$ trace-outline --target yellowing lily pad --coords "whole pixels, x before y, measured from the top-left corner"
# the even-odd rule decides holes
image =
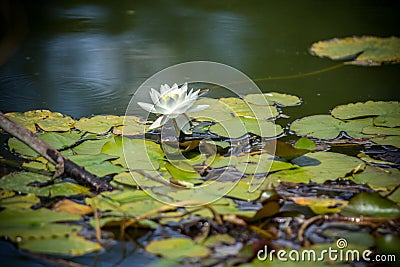
[[[373,118],[368,118],[353,120],[349,120],[345,121],[334,118],[329,115],[314,115],[306,117],[294,121],[289,128],[297,134],[302,136],[313,137],[321,139],[331,139],[337,137],[341,131],[345,131],[349,135],[356,138],[367,138],[371,136],[366,134],[362,132],[365,127],[371,126],[373,122]]]
[[[322,198],[300,197],[294,197],[290,199],[296,203],[296,204],[304,206],[308,206],[315,214],[328,214],[332,213],[335,214],[339,212],[347,205],[348,201],[340,200],[341,199]]]
[[[360,37],[356,37],[336,38],[329,40],[316,42],[312,45],[310,50],[313,55],[330,58],[334,60],[342,60],[347,61],[346,63],[350,64],[368,66],[378,66],[384,64],[394,64],[400,62],[400,39],[397,37],[389,37],[385,38],[370,36],[364,36]]]
[[[390,168],[379,168],[371,166],[367,166],[363,172],[359,173],[353,175],[353,181],[360,184],[368,184],[372,188],[376,190],[383,190],[387,191],[394,187],[400,183],[400,172],[398,169]]]
[[[251,103],[257,105],[264,105],[267,103],[270,105],[277,105],[281,107],[294,106],[301,104],[301,100],[299,97],[292,95],[275,92],[268,92],[270,93],[258,94],[249,94],[244,97],[245,102]]]
[[[47,131],[69,131],[74,125],[75,121],[70,117],[57,112],[52,112],[48,110],[33,110],[22,113],[18,112],[8,113],[5,115],[12,120],[25,126],[30,130],[34,132],[37,130],[35,125],[39,126],[42,130]]]
[[[201,258],[205,257],[211,253],[211,250],[204,246],[196,244],[195,242],[190,239],[186,238],[168,238],[170,239],[155,240],[151,241],[145,248],[146,251],[150,253],[160,255],[167,258],[174,259],[179,259],[188,257],[193,258]]]
[[[261,120],[265,120],[274,118],[278,116],[279,112],[275,106],[265,105],[256,105],[245,101],[239,98],[230,97],[228,98],[220,98],[219,101],[226,105],[231,111],[235,116],[249,118],[253,118]]]

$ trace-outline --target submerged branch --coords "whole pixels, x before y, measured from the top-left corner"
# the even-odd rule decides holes
[[[58,151],[53,148],[47,143],[38,137],[32,132],[23,126],[9,119],[0,111],[0,127],[13,136],[17,138],[48,160],[50,162],[56,166],[56,171],[54,176],[57,177],[64,173],[68,175],[82,185],[89,187],[96,192],[109,191],[114,188],[105,181],[94,175],[65,157]]]

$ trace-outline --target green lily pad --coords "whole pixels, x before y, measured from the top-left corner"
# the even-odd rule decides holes
[[[400,148],[400,136],[388,136],[384,137],[376,137],[371,139],[371,141],[377,144],[382,145],[389,145],[394,146]]]
[[[387,114],[379,115],[378,117],[374,118],[374,125],[378,126],[387,127],[400,127],[400,114],[392,113],[391,114]]]
[[[356,138],[367,138],[371,135],[363,134],[362,131],[365,127],[372,125],[372,118],[366,118],[362,119],[352,120],[345,121],[334,118],[329,115],[313,115],[296,120],[291,124],[290,129],[299,135],[304,136],[317,138],[322,139],[331,139],[337,137],[341,131],[345,131],[349,135]]]
[[[399,184],[400,180],[400,172],[398,169],[390,168],[386,168],[384,169],[371,166],[367,166],[365,170],[361,173],[353,174],[353,181],[360,184],[368,184],[372,188],[376,190],[389,190]]]
[[[48,110],[33,110],[22,113],[18,112],[8,113],[5,115],[12,120],[24,126],[30,130],[34,132],[36,131],[36,125],[38,125],[42,130],[47,131],[69,131],[74,125],[75,121],[70,117],[57,112],[52,112]]]
[[[164,172],[162,176],[160,172],[154,171],[144,171],[148,176],[143,175],[142,173],[134,172],[123,172],[118,174],[113,177],[113,181],[117,182],[121,184],[132,186],[139,186],[142,188],[148,188],[161,185],[162,184],[155,179],[152,179],[147,176],[156,177],[158,178],[156,179],[162,179],[166,182],[170,182],[169,181],[171,177],[170,175],[166,176]]]
[[[328,152],[313,152],[315,153],[310,153],[292,160],[292,163],[297,165],[300,167],[289,170],[284,170],[270,174],[267,179],[277,182],[281,181],[299,183],[307,183],[310,181],[322,183],[328,180],[333,180],[345,177],[356,170],[365,169],[365,163],[357,158],[338,153]]]
[[[28,209],[34,205],[40,202],[40,200],[36,195],[32,194],[28,194],[26,195],[19,195],[0,199],[0,207],[14,209]],[[13,191],[9,191],[9,192],[14,193]]]
[[[118,135],[122,135],[129,136],[143,134],[148,130],[149,126],[145,125],[145,122],[144,122],[139,118],[135,116],[125,116],[123,120],[123,125],[113,127],[113,134]]]
[[[104,134],[109,131],[112,127],[122,125],[123,123],[124,117],[120,116],[117,116],[110,115],[106,116],[94,116],[90,118],[82,118],[78,121],[75,124],[75,128],[76,128],[82,131],[98,134]]]
[[[307,138],[299,138],[295,143],[293,147],[296,149],[302,149],[310,151],[312,151],[316,149],[316,144],[311,140]]]
[[[70,160],[83,167],[88,171],[93,174],[102,177],[110,174],[119,173],[127,170],[121,166],[117,166],[108,161],[108,160],[117,158],[115,156],[104,154],[98,154],[96,155],[73,155],[69,157]]]
[[[207,256],[212,252],[207,247],[200,245],[196,244],[193,240],[186,238],[168,238],[170,239],[155,240],[151,241],[144,249],[149,253],[160,255],[167,258],[174,259],[187,258],[185,257],[196,258],[202,258]]]
[[[147,140],[137,139],[130,139],[126,137],[116,136],[106,143],[104,145],[102,149],[102,153],[112,155],[119,157],[118,159],[112,161],[113,164],[121,165],[122,166],[133,170],[137,169],[146,170],[157,170],[160,166],[160,162],[162,162],[164,158],[164,154],[162,150],[159,145],[153,142]]]
[[[77,142],[81,137],[82,134],[74,131],[70,131],[68,132],[64,132],[60,133],[52,132],[40,133],[36,135],[46,142],[55,149],[59,150],[70,146]],[[10,150],[29,158],[35,158],[40,155],[28,146],[16,138],[13,137],[8,140],[8,145]]]
[[[400,217],[400,208],[397,204],[390,200],[379,195],[379,193],[362,192],[350,199],[348,205],[343,209],[341,213],[346,216],[359,216],[384,217]]]
[[[58,196],[67,196],[83,194],[89,194],[89,189],[85,187],[79,185],[66,182],[40,187],[32,185],[32,183],[45,183],[51,180],[52,177],[36,173],[28,172],[17,172],[15,173],[11,173],[1,178],[0,179],[0,188],[16,191],[23,193],[32,193],[38,196],[49,196],[53,197]]]
[[[249,118],[255,118],[259,120],[265,120],[275,118],[279,115],[279,112],[275,106],[265,105],[256,105],[245,101],[239,98],[230,97],[228,98],[220,98],[219,101],[226,105],[231,111],[235,116]]]
[[[310,50],[313,55],[330,58],[334,60],[343,60],[350,64],[368,66],[378,66],[384,64],[394,64],[400,62],[400,39],[396,37],[389,37],[385,38],[370,36],[364,36],[360,37],[356,37],[336,38],[329,40],[316,42],[312,45]]]
[[[111,137],[106,136],[108,137],[100,137],[99,139],[93,140],[86,140],[77,146],[73,147],[72,150],[73,150],[75,154],[79,154],[92,155],[101,154],[102,149],[105,143],[106,143],[111,140]]]
[[[75,233],[71,233],[68,235],[54,238],[38,239],[29,240],[25,242],[22,242],[19,246],[20,249],[28,250],[32,252],[38,253],[42,253],[59,255],[74,256],[78,256],[101,250],[103,249],[102,246],[97,243],[87,240],[81,236]]]
[[[231,109],[230,109],[224,104],[218,100],[216,99],[203,97],[198,100],[193,104],[196,105],[208,105],[208,107],[202,111],[190,113],[188,114],[190,117],[195,119],[199,121],[208,121],[219,122],[227,120],[233,117],[234,116]]]
[[[268,92],[270,93],[258,94],[249,94],[244,97],[244,100],[249,103],[251,103],[257,105],[264,105],[269,102],[269,105],[273,105],[271,104],[277,105],[281,107],[294,106],[301,104],[301,100],[299,97],[292,95],[275,92]]]
[[[239,138],[243,136],[248,133],[252,133],[259,136],[264,137],[274,137],[279,135],[283,133],[282,127],[272,122],[262,120],[258,120],[253,118],[236,118],[238,117],[216,123],[210,127],[210,132],[222,136],[232,138]]]
[[[168,171],[171,175],[174,180],[186,182],[194,184],[195,183],[201,183],[201,177],[200,175],[191,165],[184,161],[180,161],[176,160],[178,161],[170,161],[166,162],[165,166]]]
[[[377,135],[382,135],[399,136],[400,134],[400,127],[392,128],[384,127],[368,126],[363,128],[362,132],[366,134]]]
[[[390,101],[386,102],[382,101],[368,101],[366,102],[351,103],[344,105],[340,105],[334,108],[331,112],[332,116],[339,119],[350,119],[377,116],[383,115],[384,116],[390,115],[391,116],[400,116],[400,102],[394,101]],[[381,126],[386,126],[385,124]]]

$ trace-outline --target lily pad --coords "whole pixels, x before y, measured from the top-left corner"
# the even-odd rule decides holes
[[[348,204],[345,209],[343,209],[341,213],[346,216],[359,216],[384,217],[393,217],[397,218],[400,217],[400,208],[397,204],[390,200],[379,195],[379,193],[362,192],[350,199]]]
[[[400,172],[398,169],[390,168],[386,168],[384,169],[371,166],[367,166],[365,170],[361,173],[353,174],[353,181],[360,184],[368,184],[372,188],[376,190],[388,190],[394,187],[400,183]]]
[[[389,145],[394,146],[398,148],[400,148],[400,136],[388,136],[384,137],[376,137],[371,139],[371,141],[380,145]]]
[[[271,104],[277,105],[281,107],[294,106],[301,104],[301,100],[299,97],[292,95],[275,92],[268,92],[270,93],[258,94],[249,94],[244,97],[244,100],[249,103],[251,103],[257,105],[265,105],[265,103],[269,103],[269,105],[273,105]]]
[[[23,193],[32,193],[38,196],[49,196],[53,197],[58,196],[67,196],[83,194],[89,194],[89,189],[85,187],[79,185],[66,182],[49,185],[41,187],[35,185],[35,183],[45,183],[51,180],[52,177],[36,173],[28,172],[17,172],[15,173],[11,173],[5,176],[0,179],[0,188],[16,191]]]
[[[6,198],[0,199],[0,207],[6,208],[19,209],[27,209],[40,202],[40,200],[36,195],[32,194],[29,194],[25,195],[19,195]],[[15,192],[9,191],[13,193]]]
[[[115,137],[103,145],[102,152],[103,153],[120,157],[117,159],[112,161],[113,164],[121,165],[122,166],[133,170],[137,169],[146,170],[156,170],[160,167],[160,163],[164,158],[164,154],[159,145],[153,142],[147,140],[137,139],[130,139],[126,137],[119,136],[115,136]]]
[[[218,100],[216,99],[203,97],[198,100],[193,104],[196,105],[208,105],[208,107],[202,111],[190,113],[189,114],[190,117],[195,119],[199,121],[208,121],[219,122],[227,120],[233,117],[234,116],[231,109],[230,109],[224,104]]]
[[[382,115],[383,116],[400,116],[400,102],[394,101],[390,101],[386,102],[382,101],[368,101],[364,102],[352,103],[344,105],[340,105],[334,108],[331,112],[332,116],[339,119],[350,119],[368,117],[373,117]],[[378,126],[388,126],[386,125],[379,125],[379,121],[382,119],[383,121],[385,117],[381,118],[377,117],[374,122],[378,119]]]
[[[36,125],[40,127],[43,131],[69,131],[74,125],[75,121],[70,117],[57,112],[52,112],[48,110],[33,110],[22,113],[18,112],[8,113],[5,115],[12,120],[25,126],[30,130],[34,132],[36,131]]]
[[[290,199],[296,203],[296,204],[304,206],[308,206],[315,214],[334,214],[338,213],[347,205],[348,201],[340,200],[341,199],[322,198],[300,197],[294,197]]]
[[[240,117],[251,118],[255,118],[261,120],[265,120],[275,118],[279,115],[279,111],[277,110],[275,106],[265,105],[256,105],[245,101],[239,98],[230,97],[228,98],[220,98],[219,101],[226,105],[228,109],[230,109],[235,116]]]
[[[333,180],[345,177],[356,170],[365,169],[365,163],[357,158],[338,153],[330,152],[313,152],[315,153],[310,153],[292,160],[292,163],[297,165],[300,167],[289,170],[283,170],[269,175],[267,179],[277,182],[281,181],[299,183],[307,183],[311,181],[319,183],[322,183],[328,180]]]
[[[345,61],[349,64],[368,66],[378,66],[384,64],[394,64],[400,62],[400,39],[396,37],[389,37],[385,38],[370,36],[363,36],[361,37],[356,37],[336,38],[324,41],[320,41],[313,44],[310,50],[313,55],[330,58],[334,60],[341,60]]]
[[[317,138],[322,139],[332,139],[337,137],[341,131],[345,131],[349,135],[356,138],[367,138],[371,136],[369,135],[361,133],[366,126],[371,126],[373,122],[373,118],[368,118],[353,120],[349,120],[345,121],[334,118],[329,115],[313,115],[311,116],[305,117],[294,121],[290,127],[290,129],[299,135],[304,136]]]
[[[366,134],[376,135],[380,135],[399,136],[400,134],[400,127],[393,128],[385,127],[368,126],[363,128],[362,132]]]
[[[185,257],[196,258],[202,258],[207,256],[212,252],[207,247],[200,245],[196,244],[195,242],[190,239],[186,238],[168,238],[170,239],[155,240],[151,241],[145,248],[146,251],[150,253],[160,255],[167,258],[174,259],[187,258]]]
[[[111,155],[103,154],[98,154],[96,155],[74,155],[69,157],[70,160],[83,167],[91,173],[100,177],[111,174],[123,172],[127,169],[120,166],[113,165],[109,160],[117,158]]]
[[[233,138],[239,138],[243,136],[248,133],[252,133],[259,136],[264,137],[274,137],[279,135],[283,133],[283,130],[281,126],[269,121],[259,120],[252,118],[236,118],[238,117],[214,124],[210,127],[210,131],[215,134],[226,137]]]
[[[120,116],[117,116],[110,115],[106,116],[94,116],[90,118],[82,118],[78,121],[75,124],[75,128],[79,129],[79,130],[97,134],[104,134],[109,131],[111,127],[118,126],[123,124],[124,117]]]
[[[149,126],[146,126],[144,122],[139,118],[135,116],[125,116],[123,121],[123,125],[113,127],[113,134],[118,135],[129,135],[127,136],[143,134],[148,130]]]

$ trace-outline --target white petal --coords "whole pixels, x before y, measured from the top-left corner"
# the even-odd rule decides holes
[[[149,129],[153,129],[158,128],[162,126],[168,121],[168,117],[167,117],[163,115],[158,118],[157,119],[149,128]]]
[[[190,108],[186,111],[188,113],[193,112],[197,112],[205,109],[209,107],[209,105],[196,105],[198,106],[194,106]]]
[[[171,91],[178,90],[179,90],[178,86],[175,82],[170,89]]]
[[[154,104],[157,104],[155,103],[159,102],[160,94],[158,91],[152,88],[151,88],[150,92],[150,96]]]
[[[147,111],[152,113],[156,112],[156,111],[154,107],[154,105],[147,103],[141,102],[136,103],[142,108]]]
[[[160,92],[161,96],[165,95],[166,92],[170,91],[170,88],[168,84],[163,84],[165,85],[161,85],[160,90]]]
[[[182,88],[181,86],[180,90],[187,92],[188,88],[187,83],[186,81],[183,86],[182,84]]]

